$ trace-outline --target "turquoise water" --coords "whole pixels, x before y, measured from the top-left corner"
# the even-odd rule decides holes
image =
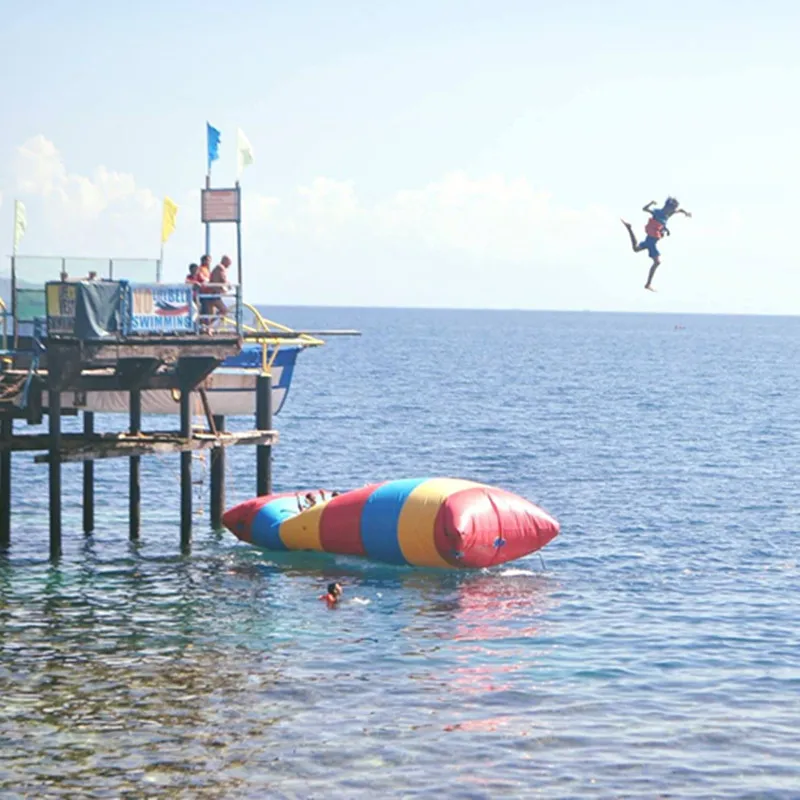
[[[538,502],[562,522],[562,534],[539,555],[483,573],[451,574],[372,565],[352,558],[265,555],[208,526],[206,464],[195,461],[197,522],[191,555],[178,554],[178,457],[143,459],[143,530],[140,544],[127,542],[127,466],[121,461],[98,462],[97,532],[86,539],[80,532],[80,466],[65,466],[65,554],[58,566],[47,563],[46,466],[15,456],[13,546],[0,565],[0,796],[409,797],[800,797],[800,595],[797,576],[800,539],[800,319],[592,314],[282,309],[272,315],[299,326],[360,328],[365,335],[301,355],[289,401],[277,421],[282,434],[275,456],[275,489],[324,486],[346,488],[393,477],[451,474],[497,484]],[[229,454],[228,505],[250,497],[255,490],[254,451],[235,447]],[[344,583],[346,603],[331,612],[316,598],[332,578]],[[97,427],[123,424],[107,416]]]

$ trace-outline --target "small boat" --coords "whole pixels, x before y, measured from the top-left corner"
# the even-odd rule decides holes
[[[200,384],[206,391],[211,413],[226,416],[252,416],[255,411],[256,385],[262,361],[262,344],[246,344],[238,355],[228,358]],[[271,363],[273,414],[279,414],[287,399],[297,358],[304,346],[282,346],[275,352],[271,347],[267,353]],[[125,391],[89,392],[62,392],[61,397],[61,408],[98,412],[128,414],[129,410],[130,394]],[[166,390],[142,390],[142,414],[180,415],[180,391]],[[199,396],[195,401],[194,413],[202,415]],[[43,404],[46,409],[48,401],[47,393],[43,393]]]
[[[384,563],[436,568],[481,569],[521,558],[542,548],[560,533],[560,525],[551,515],[531,502],[503,489],[468,480],[442,477],[402,479],[371,484],[343,493],[319,489],[275,494],[250,499],[228,510],[223,517],[223,524],[240,540],[270,551],[315,551],[364,557]]]

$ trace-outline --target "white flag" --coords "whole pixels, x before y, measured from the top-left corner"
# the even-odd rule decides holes
[[[15,255],[20,241],[23,237],[26,231],[27,223],[25,206],[21,201],[17,200],[15,203],[14,226],[13,251]]]
[[[238,177],[242,174],[244,167],[254,163],[254,157],[252,145],[244,134],[241,129],[237,129],[237,143]]]

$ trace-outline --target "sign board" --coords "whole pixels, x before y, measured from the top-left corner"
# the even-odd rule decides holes
[[[240,222],[240,191],[238,187],[231,189],[201,189],[201,217],[203,223],[220,222]]]
[[[192,332],[195,328],[195,312],[192,286],[172,285],[150,285],[131,287],[130,314],[128,328],[128,333],[153,333]]]
[[[73,334],[75,330],[75,324],[77,305],[77,284],[63,282],[57,283],[53,282],[46,285],[46,310],[48,335],[56,334]]]

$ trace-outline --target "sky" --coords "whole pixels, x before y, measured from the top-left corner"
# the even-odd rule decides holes
[[[14,198],[26,203],[27,229],[19,255],[158,258],[163,197],[179,203],[177,229],[165,246],[164,279],[180,281],[205,248],[199,198],[206,171],[206,120],[221,131],[220,159],[212,165],[211,186],[230,186],[236,177],[236,129],[240,126],[254,147],[255,162],[242,174],[244,295],[251,302],[271,304],[555,309],[724,313],[796,314],[800,308],[800,273],[794,263],[794,194],[800,180],[800,105],[794,101],[800,81],[800,3],[768,1],[677,0],[671,3],[514,0],[295,0],[283,3],[141,0],[136,4],[63,0],[24,4],[0,0],[0,248],[11,253]],[[643,289],[650,261],[645,253],[633,254],[620,216],[644,231],[643,204],[675,195],[694,216],[672,220],[653,294]],[[236,254],[234,225],[212,226],[211,255]]]

